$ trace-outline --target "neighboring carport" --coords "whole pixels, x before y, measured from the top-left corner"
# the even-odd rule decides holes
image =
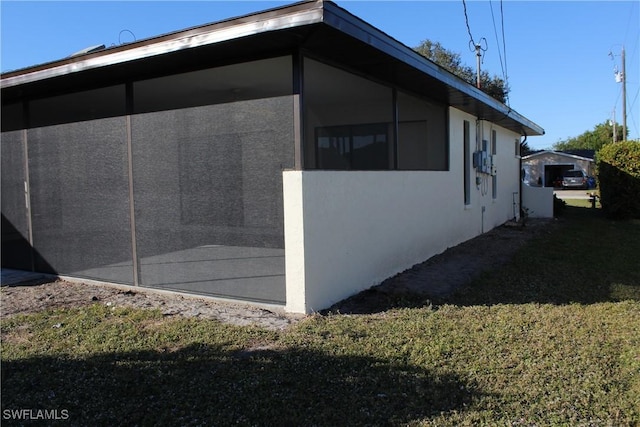
[[[557,187],[561,186],[561,179],[564,173],[569,170],[581,170],[588,176],[594,176],[594,162],[593,158],[595,153],[591,150],[582,150],[578,152],[566,152],[547,150],[542,150],[522,157],[522,165],[526,175],[525,179],[528,184],[532,186]]]
[[[562,177],[566,171],[574,170],[575,166],[574,164],[549,164],[544,166],[544,177],[543,186],[548,187],[561,187],[562,183]]]

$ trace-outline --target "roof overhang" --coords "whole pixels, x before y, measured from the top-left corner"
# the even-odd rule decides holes
[[[106,49],[2,74],[0,82],[4,102],[29,97],[39,97],[96,85],[105,85],[153,76],[160,69],[163,73],[178,72],[205,66],[212,66],[219,61],[232,61],[247,57],[264,56],[301,49],[312,54],[381,80],[420,94],[511,130],[521,135],[541,135],[545,133],[541,127],[398,41],[329,1],[319,0],[294,4]]]
[[[550,154],[570,158],[576,160],[586,161],[591,162],[595,162],[595,160],[590,158],[563,152],[556,151],[550,150],[542,150],[544,151],[539,151],[526,156],[523,156],[522,159],[524,161],[537,157]]]

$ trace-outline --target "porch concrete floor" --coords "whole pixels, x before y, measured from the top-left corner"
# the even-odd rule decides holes
[[[285,304],[285,277],[284,250],[275,248],[240,247],[215,245],[207,245],[188,249],[144,257],[140,259],[140,275],[139,279],[141,287],[190,293],[208,296],[239,299],[277,304]],[[60,275],[105,282],[132,285],[133,264],[129,261],[66,273]],[[38,273],[2,269],[2,285],[10,285],[42,279],[46,277],[56,277]]]

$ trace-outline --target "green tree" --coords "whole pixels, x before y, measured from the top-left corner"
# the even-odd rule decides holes
[[[533,151],[526,140],[520,143],[520,152],[521,156],[525,156],[532,153],[534,150]]]
[[[593,130],[587,131],[577,137],[573,137],[558,141],[553,146],[553,150],[589,149],[598,151],[606,144],[613,142],[613,125],[608,120],[595,126]],[[622,141],[623,139],[622,125],[616,123],[616,132],[617,136],[616,141]]]
[[[461,55],[445,48],[438,42],[434,42],[427,39],[422,42],[419,46],[414,48],[415,51],[471,84],[475,86],[477,78],[476,72],[472,67],[462,64]],[[501,102],[505,103],[508,94],[510,90],[504,80],[497,76],[490,76],[488,72],[481,70],[480,78],[481,82],[481,90]]]

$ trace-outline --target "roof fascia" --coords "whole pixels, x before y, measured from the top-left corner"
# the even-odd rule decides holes
[[[384,52],[393,57],[444,83],[453,89],[476,100],[506,117],[519,123],[530,131],[529,135],[544,135],[544,129],[474,86],[419,54],[412,49],[333,3],[327,0],[324,6],[324,22],[345,33]],[[458,105],[453,106],[473,114],[478,112],[473,112]]]
[[[164,35],[78,57],[59,60],[51,63],[6,73],[0,81],[0,85],[2,89],[102,67],[115,65],[187,49],[195,48],[267,32],[322,22],[323,12],[322,0],[304,8],[295,7],[302,3],[263,12]]]
[[[592,159],[585,157],[556,151],[550,150],[545,150],[535,153],[531,154],[522,158],[523,161],[538,156],[545,154],[553,154],[571,158],[578,160],[584,160],[592,162],[594,162],[594,159]]]

